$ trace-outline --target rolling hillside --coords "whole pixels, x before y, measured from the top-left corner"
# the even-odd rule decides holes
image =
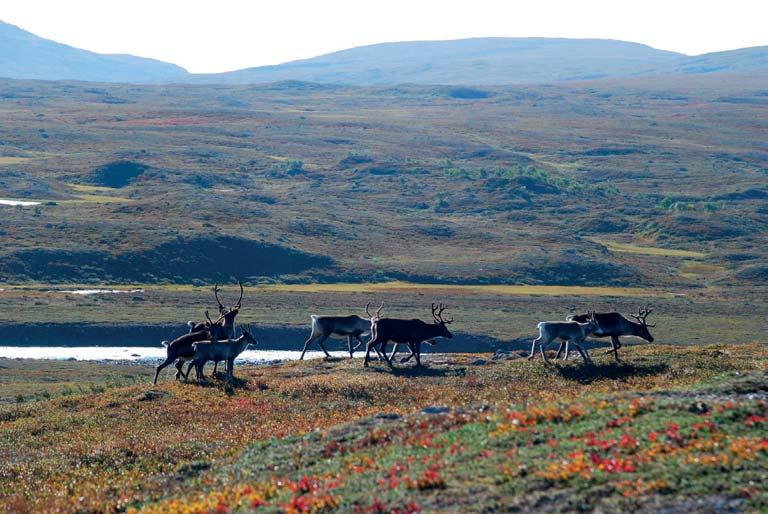
[[[13,25],[0,21],[0,76],[24,79],[97,81],[106,82],[138,82],[161,81],[187,76],[187,71],[176,65],[156,60],[126,55],[106,55],[75,48],[36,36]]]
[[[619,41],[591,39],[518,38],[475,38],[449,41],[423,41],[386,43],[354,48],[317,57],[278,65],[253,68],[220,74],[199,75],[194,78],[210,82],[245,83],[291,80],[358,85],[376,85],[405,83],[436,84],[503,84],[557,82],[649,73],[656,69],[679,62],[684,55],[655,49],[644,45]]]
[[[635,43],[614,40],[547,38],[477,38],[441,41],[419,41],[384,43],[347,49],[313,58],[216,74],[189,74],[183,68],[165,62],[126,55],[103,55],[43,39],[10,24],[0,22],[0,77],[20,79],[67,80],[137,83],[176,82],[181,83],[230,84],[264,83],[288,80],[332,84],[371,86],[402,84],[499,85],[545,83],[639,76],[708,74],[715,73],[768,73],[768,47],[755,47],[691,57]]]

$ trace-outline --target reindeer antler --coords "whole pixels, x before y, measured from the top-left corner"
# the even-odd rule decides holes
[[[437,323],[448,324],[453,323],[453,317],[449,320],[444,320],[442,317],[442,313],[447,307],[441,302],[436,310],[435,305],[433,302],[432,307],[432,313],[434,318]]]
[[[225,309],[224,305],[221,302],[218,296],[218,294],[219,288],[217,283],[216,283],[213,290],[216,301],[218,305],[219,312],[221,315]]]
[[[380,306],[377,310],[375,315],[371,315],[370,311],[369,313],[370,302],[367,303],[365,309],[366,314],[367,314],[370,319],[378,319],[384,306],[383,300]]]
[[[651,309],[646,305],[645,307],[638,310],[638,315],[629,315],[636,319],[639,324],[652,328],[656,326],[656,324],[648,324],[646,320],[649,314],[653,312],[653,309]]]
[[[244,289],[242,284],[239,280],[238,283],[240,290],[240,295],[237,301],[233,306],[233,308],[238,308],[238,310],[241,306],[241,302],[243,297]]]

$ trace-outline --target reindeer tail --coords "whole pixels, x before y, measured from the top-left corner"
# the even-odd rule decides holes
[[[196,324],[195,322],[190,320],[190,321],[187,322],[187,325],[191,328],[195,326]]]
[[[170,344],[170,342],[166,340],[162,341],[161,343],[164,347],[168,347]]]

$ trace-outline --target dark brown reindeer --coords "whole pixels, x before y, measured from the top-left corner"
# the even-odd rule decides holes
[[[616,360],[620,360],[618,356],[618,351],[622,346],[619,336],[637,336],[649,342],[655,341],[648,329],[656,327],[656,324],[648,324],[646,319],[653,310],[646,307],[643,309],[639,309],[638,315],[631,315],[629,316],[635,318],[636,322],[632,322],[617,312],[603,313],[594,313],[594,317],[598,324],[598,329],[592,334],[596,337],[610,337],[612,348],[608,353],[613,353]],[[584,323],[589,319],[589,314],[570,315],[566,320]],[[568,356],[568,346],[567,342],[562,342],[555,358],[559,357],[565,346],[565,360]]]
[[[454,320],[443,320],[442,313],[446,308],[442,303],[438,306],[431,304],[434,323],[428,323],[418,319],[410,319],[382,318],[372,323],[371,330],[372,334],[371,339],[367,344],[364,366],[369,367],[370,353],[377,345],[381,346],[379,352],[384,355],[387,364],[391,366],[391,361],[386,354],[386,344],[391,341],[395,343],[394,356],[398,344],[407,343],[412,354],[402,360],[404,362],[415,356],[417,366],[421,366],[420,357],[420,346],[422,342],[439,337],[452,338],[453,336],[446,326]]]
[[[305,342],[300,358],[302,361],[309,346],[316,341],[328,359],[330,355],[323,344],[328,337],[346,337],[348,341],[348,351],[352,359],[354,352],[362,343],[361,336],[370,334],[372,323],[379,319],[384,304],[383,302],[374,315],[369,312],[370,303],[366,304],[365,311],[368,316],[367,319],[356,315],[346,316],[323,316],[311,315],[311,335]],[[353,347],[353,339],[357,340],[358,344]]]

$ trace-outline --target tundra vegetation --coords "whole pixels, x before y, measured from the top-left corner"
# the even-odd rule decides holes
[[[99,376],[109,367],[97,364],[2,361],[4,382],[0,412],[0,500],[6,509],[15,512],[57,511],[62,512],[130,511],[151,512],[426,512],[443,509],[485,513],[507,506],[525,511],[628,510],[667,508],[714,512],[726,508],[737,511],[759,511],[768,508],[765,484],[768,455],[765,343],[697,346],[651,345],[625,347],[622,364],[607,355],[595,354],[595,366],[585,368],[580,361],[557,362],[550,367],[518,357],[497,361],[475,355],[430,355],[427,368],[388,368],[383,362],[365,370],[358,360],[313,360],[258,367],[239,366],[230,395],[220,380],[201,387],[166,379],[150,390],[151,367],[123,367],[122,379],[90,388],[57,388],[57,384],[83,380],[83,375]],[[20,401],[7,397],[6,381],[21,383],[26,373],[45,374],[45,366],[52,366],[49,395]]]

